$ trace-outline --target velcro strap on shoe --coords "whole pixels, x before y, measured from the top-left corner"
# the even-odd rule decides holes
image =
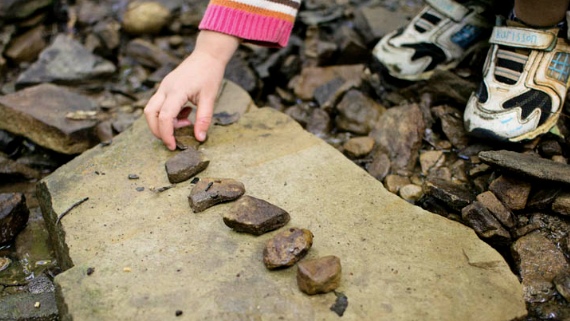
[[[468,14],[470,10],[462,5],[454,1],[450,0],[426,0],[427,4],[428,4],[432,7],[440,12],[449,18],[450,18],[456,22],[460,21]]]
[[[490,43],[508,46],[518,48],[522,48],[540,50],[550,51],[555,47],[557,40],[557,35],[547,31],[524,28],[495,26],[489,41]]]

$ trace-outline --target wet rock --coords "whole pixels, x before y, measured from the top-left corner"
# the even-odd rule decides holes
[[[54,0],[2,0],[0,3],[0,17],[7,20],[28,18],[28,17],[40,9],[44,8],[52,4]]]
[[[15,242],[16,254],[20,263],[24,267],[31,273],[35,275],[40,275],[45,270],[53,266],[55,262],[55,257],[52,250],[48,232],[45,225],[41,212],[39,208],[35,208],[30,211],[30,215],[26,226],[16,237]]]
[[[461,149],[467,147],[469,140],[466,133],[463,120],[463,115],[460,111],[455,108],[445,105],[432,108],[432,111],[435,115],[441,122],[441,128],[447,138],[452,144],[455,147]]]
[[[17,86],[27,86],[40,83],[62,83],[73,84],[84,83],[112,75],[116,70],[113,63],[91,53],[77,41],[63,34],[59,34],[51,44],[39,54],[39,59],[35,62],[26,70],[20,74],[16,82]]]
[[[12,261],[9,258],[5,257],[0,257],[0,272],[8,268],[10,265]]]
[[[125,50],[125,54],[144,66],[156,69],[164,65],[177,65],[180,63],[180,59],[165,51],[145,39],[137,38],[129,42]]]
[[[338,257],[332,255],[310,260],[303,260],[298,264],[297,279],[297,283],[300,290],[305,293],[311,295],[330,292],[338,288],[340,284],[342,271],[340,260]]]
[[[509,233],[501,224],[490,211],[479,202],[475,201],[462,209],[462,219],[469,224],[481,238],[486,239],[494,243],[500,243],[504,244],[508,242],[511,237]]]
[[[425,129],[425,125],[421,111],[417,104],[410,104],[391,108],[383,113],[370,134],[375,140],[377,144],[387,151],[391,162],[391,169],[394,174],[400,171],[408,172],[412,171],[417,161]]]
[[[444,164],[446,159],[443,151],[435,150],[431,151],[422,151],[419,157],[421,168],[423,174],[427,174],[432,171],[440,167]]]
[[[5,244],[13,241],[17,234],[24,229],[28,221],[29,215],[29,210],[26,204],[26,199],[23,193],[0,193],[0,244]]]
[[[151,1],[146,2],[140,1],[134,1],[130,3],[123,17],[122,25],[124,30],[128,33],[135,35],[155,34],[161,31],[165,27],[169,20],[170,15],[170,11],[161,4],[162,3]]]
[[[471,193],[468,188],[463,185],[457,184],[442,180],[432,179],[433,180],[426,181],[424,185],[424,190],[426,194],[434,197],[444,202],[446,205],[455,210],[461,211],[466,206],[472,203],[475,198]]]
[[[28,293],[22,293],[6,296],[0,298],[0,320],[44,320],[49,321],[54,320],[58,320],[59,316],[54,292],[45,292],[40,294]]]
[[[344,151],[346,155],[352,158],[360,158],[365,156],[369,154],[373,150],[374,144],[374,139],[370,137],[365,136],[363,137],[358,137],[350,138],[343,146]]]
[[[513,213],[506,207],[499,200],[492,191],[487,191],[476,196],[477,201],[483,205],[486,208],[506,227],[511,228],[515,226],[515,219]]]
[[[557,213],[564,215],[570,215],[570,194],[569,192],[565,192],[560,194],[555,198],[553,203],[552,204],[552,210],[556,212]]]
[[[396,194],[399,192],[400,188],[407,185],[411,183],[409,177],[397,175],[395,174],[390,174],[385,177],[384,181],[384,185],[389,192]]]
[[[41,178],[41,173],[38,171],[25,165],[12,160],[6,155],[0,152],[0,176],[3,182],[22,180],[24,179],[28,180],[33,179],[37,179]]]
[[[192,189],[190,194],[188,197],[189,203],[194,213],[201,212],[208,208],[220,203],[232,201],[241,197],[245,192],[245,187],[242,183],[233,179],[221,178],[201,178]]]
[[[289,267],[293,265],[306,255],[313,243],[313,234],[308,229],[294,228],[289,228],[277,234],[267,242],[263,252],[263,261],[267,269],[273,270],[274,269]]]
[[[525,301],[530,303],[543,302],[547,301],[553,295],[554,289],[552,282],[555,277],[563,273],[570,271],[570,267],[563,253],[557,248],[555,244],[539,232],[535,231],[520,238],[512,245],[512,253],[519,272],[522,279]]]
[[[32,279],[28,285],[28,289],[29,293],[36,294],[53,292],[55,291],[55,287],[53,283],[47,276],[42,274]]]
[[[390,173],[391,163],[388,154],[379,148],[375,148],[372,152],[372,161],[366,165],[366,169],[369,174],[378,180],[381,181]]]
[[[255,235],[261,235],[267,232],[280,228],[289,222],[290,216],[288,212],[266,201],[247,195],[240,198],[227,213],[223,216],[224,224],[238,232],[243,232]]]
[[[49,84],[42,84],[4,96],[0,96],[0,113],[8,117],[0,117],[0,128],[25,137],[46,148],[65,154],[75,154],[80,153],[95,145],[97,141],[93,133],[97,120],[77,120],[71,121],[65,118],[67,114],[76,111],[89,111],[97,109],[95,103],[87,97],[77,94],[65,88]],[[38,104],[39,100],[43,103]]]
[[[556,289],[557,290],[559,294],[563,296],[567,302],[570,302],[570,271],[568,271],[558,275],[553,279]]]
[[[182,182],[188,179],[202,171],[209,165],[209,160],[206,160],[200,151],[190,148],[186,149],[186,150],[179,152],[165,162],[165,167],[169,181],[172,183],[177,183]]]
[[[359,87],[362,80],[361,78],[364,71],[364,65],[342,65],[338,66],[334,66],[321,68],[319,67],[311,67],[303,68],[300,75],[293,78],[289,84],[289,87],[293,89],[296,96],[303,100],[309,100],[313,99],[315,90],[319,87],[336,78],[341,78],[345,80],[345,85],[348,89],[351,87]]]
[[[536,156],[537,155],[519,153],[505,150],[501,150],[497,151],[484,151],[479,153],[479,158],[484,162],[493,166],[505,169],[517,174],[521,174],[548,181],[559,182],[570,184],[570,165],[556,162]]]
[[[339,104],[336,107],[338,114],[334,121],[340,130],[348,131],[358,135],[367,135],[374,127],[381,115],[385,112],[386,108],[365,95],[361,92],[357,90],[349,90],[343,97]]]
[[[527,181],[517,179],[503,175],[502,175],[490,183],[489,190],[493,192],[501,202],[511,210],[521,210],[525,208],[531,189],[531,184]]]
[[[398,192],[401,198],[409,202],[414,203],[420,199],[421,199],[424,194],[423,189],[422,187],[414,184],[408,184],[401,187]]]
[[[16,63],[29,62],[36,60],[40,52],[45,48],[47,44],[44,38],[45,27],[42,25],[36,27],[13,39],[5,51],[5,56],[9,58]]]

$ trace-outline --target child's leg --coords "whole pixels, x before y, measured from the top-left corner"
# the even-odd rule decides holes
[[[515,0],[514,17],[506,21],[506,25],[495,27],[490,39],[491,46],[483,71],[484,77],[477,91],[469,100],[464,113],[465,126],[468,132],[475,136],[515,142],[534,138],[549,131],[556,123],[562,110],[569,85],[570,71],[570,47],[565,38],[560,32],[560,27],[565,23],[565,16],[570,0]]]
[[[543,0],[539,1],[533,0],[515,0],[514,7],[514,12],[517,18],[529,26],[544,27],[549,27],[554,26],[565,19],[566,11],[570,4],[570,0]]]

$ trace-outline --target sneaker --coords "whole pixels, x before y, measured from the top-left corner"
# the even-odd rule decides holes
[[[464,121],[467,132],[474,136],[514,142],[531,139],[547,132],[555,125],[561,112],[569,85],[570,65],[570,47],[566,40],[558,37],[559,28],[543,30],[529,28],[509,21],[507,26],[494,27],[490,40],[491,46],[483,69],[484,77],[477,91],[470,96],[464,114]]]
[[[445,70],[454,68],[468,55],[475,50],[485,45],[493,26],[494,18],[487,5],[482,1],[471,1],[464,5],[451,0],[427,0],[427,5],[410,23],[407,27],[393,32],[383,37],[373,50],[373,54],[387,69],[390,74],[396,78],[415,81],[429,78],[436,68]]]

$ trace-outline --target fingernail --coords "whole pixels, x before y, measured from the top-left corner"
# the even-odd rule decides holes
[[[204,141],[206,137],[206,133],[204,132],[200,132],[198,133],[196,138],[200,141]]]

